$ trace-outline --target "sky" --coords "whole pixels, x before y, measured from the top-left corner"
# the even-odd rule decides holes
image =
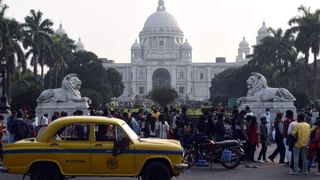
[[[300,5],[304,5],[311,8],[312,13],[315,9],[320,9],[320,0],[164,0],[165,4],[166,10],[176,18],[180,27],[188,41],[193,46],[193,62],[214,62],[216,57],[226,57],[228,62],[234,62],[240,42],[244,35],[251,46],[255,45],[257,33],[258,29],[262,26],[262,22],[265,21],[267,26],[275,29],[279,28],[288,29],[288,20],[301,14],[297,10]],[[113,60],[117,63],[126,63],[130,62],[130,47],[138,37],[148,16],[156,11],[158,0],[3,0],[3,2],[9,6],[7,17],[12,17],[23,23],[25,16],[29,14],[31,9],[39,10],[43,13],[45,18],[51,19],[54,23],[53,29],[57,29],[60,22],[70,38],[76,40],[80,37],[84,45],[86,50],[96,53],[99,57]]]

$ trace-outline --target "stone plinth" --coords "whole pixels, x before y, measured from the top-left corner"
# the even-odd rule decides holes
[[[47,113],[49,118],[53,115],[54,112],[58,112],[61,113],[62,111],[67,112],[69,116],[73,114],[76,110],[82,110],[84,115],[88,115],[89,113],[88,106],[87,102],[50,102],[48,103],[39,103],[37,107],[36,108],[36,116],[39,118],[44,115],[43,114]]]
[[[271,119],[273,122],[276,113],[278,112],[282,112],[283,114],[284,115],[287,110],[292,110],[294,113],[294,117],[296,120],[297,111],[296,107],[295,107],[293,102],[265,102],[258,101],[254,102],[247,102],[240,104],[239,109],[241,110],[245,110],[245,106],[249,106],[251,110],[257,118],[258,122],[260,122],[260,118],[265,111],[266,108],[269,108],[272,116],[271,115]],[[283,115],[283,119],[284,117]]]

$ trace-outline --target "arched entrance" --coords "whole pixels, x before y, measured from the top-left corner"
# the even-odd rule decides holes
[[[153,73],[152,80],[153,89],[163,87],[170,87],[171,81],[171,77],[169,71],[163,68],[160,68],[158,69]]]

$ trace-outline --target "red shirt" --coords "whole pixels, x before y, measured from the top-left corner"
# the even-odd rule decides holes
[[[256,147],[259,143],[258,131],[256,126],[251,126],[252,127],[249,127],[247,132],[248,138],[248,142],[252,145],[256,145]]]
[[[294,120],[293,118],[288,118],[284,120],[283,125],[283,129],[284,137],[287,138],[288,136],[288,128],[291,122],[295,121]]]

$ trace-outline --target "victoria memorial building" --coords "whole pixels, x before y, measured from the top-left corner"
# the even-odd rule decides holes
[[[180,28],[174,16],[167,12],[163,0],[159,0],[158,5],[155,12],[148,17],[141,32],[139,34],[139,38],[133,44],[131,48],[131,63],[116,63],[112,60],[104,60],[102,65],[106,68],[114,68],[122,75],[123,83],[125,87],[123,93],[119,98],[120,101],[131,101],[138,97],[139,98],[146,97],[151,90],[158,87],[170,86],[176,90],[180,99],[185,100],[185,99],[199,101],[209,99],[210,95],[209,89],[211,86],[211,80],[218,74],[228,68],[235,67],[239,67],[247,63],[246,55],[250,54],[250,48],[244,37],[239,45],[238,52],[235,62],[227,62],[224,57],[216,58],[216,62],[200,63],[192,63],[192,46],[184,36],[183,32]],[[258,32],[257,43],[263,38],[268,35],[268,30],[264,23]],[[79,41],[77,45],[79,49],[83,49],[83,44]]]

